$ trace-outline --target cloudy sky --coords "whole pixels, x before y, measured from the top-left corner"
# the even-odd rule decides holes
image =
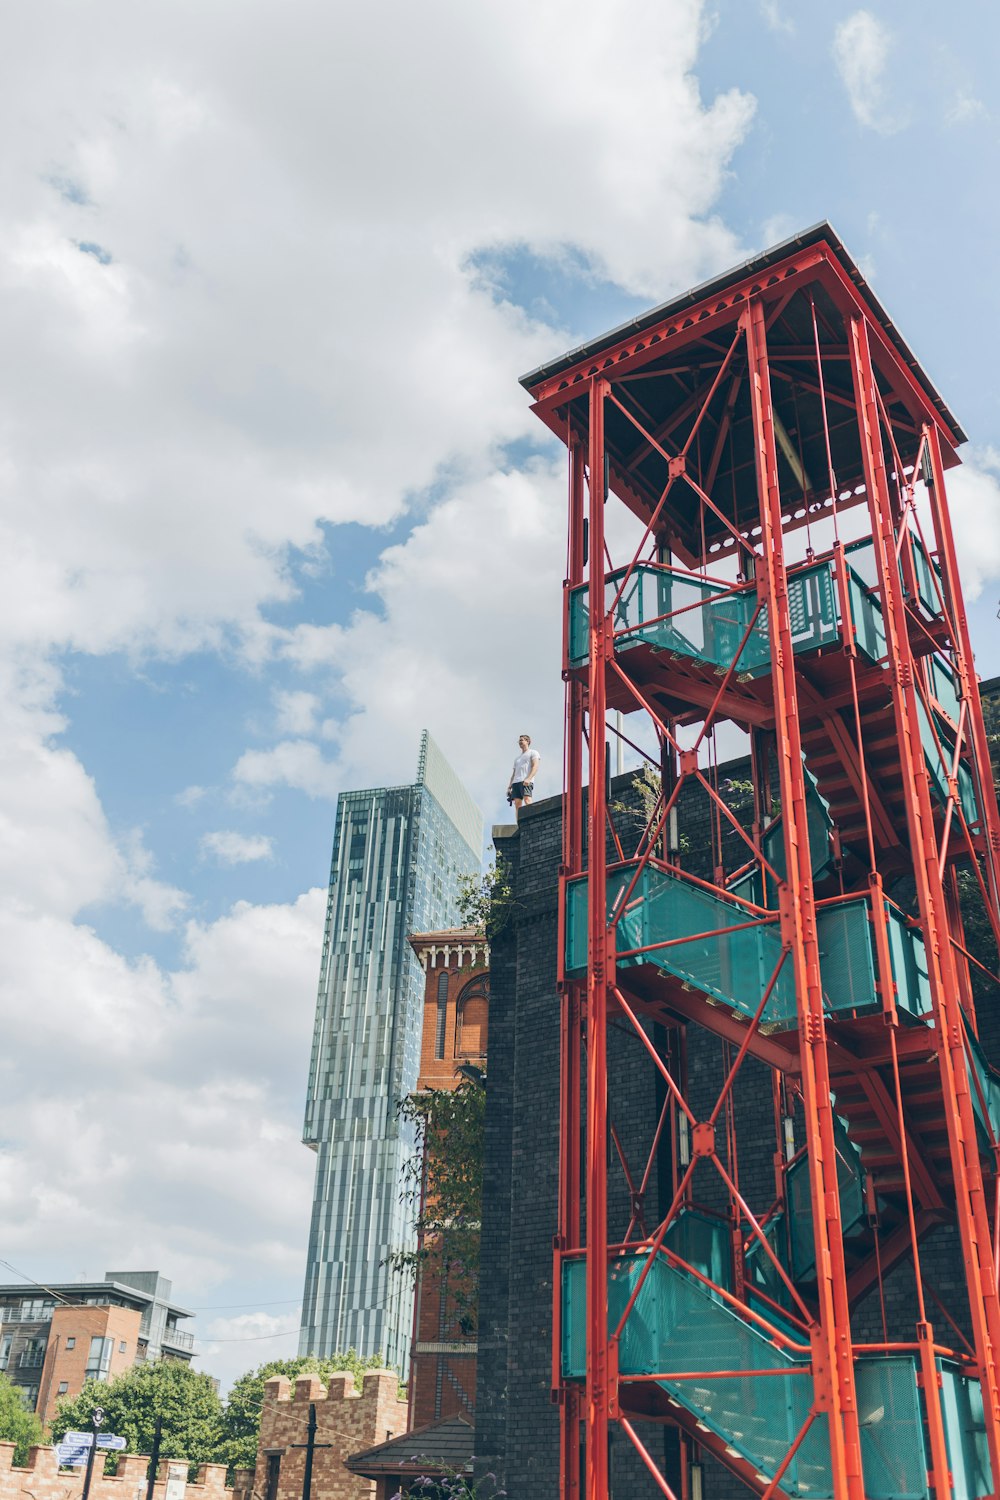
[[[995,265],[1000,122],[994,90],[1000,19],[979,0],[804,4],[802,0],[506,0],[505,4],[227,0],[12,0],[0,34],[0,363],[0,679],[2,683],[0,1258],[41,1280],[157,1266],[197,1314],[203,1366],[223,1378],[295,1347],[313,1159],[298,1142],[335,801],[339,788],[412,779],[420,727],[431,728],[491,820],[500,818],[514,735],[529,726],[546,757],[540,790],[557,791],[561,705],[558,652],[564,461],[530,416],[516,376],[544,359],[823,217],[831,218],[972,438],[952,487],[981,675],[1000,673],[1000,414],[994,356],[1000,301]]]

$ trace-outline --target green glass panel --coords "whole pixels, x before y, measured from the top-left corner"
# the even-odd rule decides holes
[[[617,925],[618,963],[623,967],[650,963],[750,1018],[754,1014],[783,951],[777,917],[759,921],[736,901],[716,895],[658,867],[648,864],[637,881]],[[817,923],[825,1003],[830,1011],[871,1007],[877,1003],[870,931],[866,903],[860,899],[819,909]],[[583,973],[587,960],[587,876],[567,884],[566,965],[569,974]],[[784,963],[761,1018],[766,1030],[789,1029],[796,1024],[797,1013],[792,965]],[[609,913],[613,911],[632,879],[635,866],[631,864],[609,870],[607,888]]]
[[[887,930],[893,979],[896,987],[896,1005],[918,1018],[931,1010],[931,997],[924,942],[919,932],[909,927],[904,917],[895,908],[887,906]]]
[[[928,659],[933,692],[945,713],[957,724],[960,712],[960,701],[957,681],[954,672],[938,657],[932,654]]]
[[[875,974],[867,902],[863,898],[821,908],[817,913],[817,929],[825,1010],[832,1012],[869,1007],[876,1003]]]
[[[672,569],[644,564],[634,567],[622,589],[628,569],[614,570],[606,580],[606,608],[612,609],[618,653],[640,644],[728,669],[739,651],[737,672],[756,676],[770,669],[770,651],[766,607],[755,617],[758,595],[753,585],[733,592],[720,585],[688,576]],[[794,651],[812,650],[839,640],[839,625],[831,565],[827,562],[791,574],[788,580],[790,616]],[[573,589],[570,600],[569,641],[570,665],[580,666],[588,660],[589,584]],[[740,649],[748,628],[751,632]]]
[[[587,663],[589,652],[589,590],[586,584],[572,590],[570,598],[569,621],[569,664],[574,667]]]
[[[995,1138],[1000,1141],[1000,1078],[988,1062],[982,1048],[970,1028],[968,1020],[963,1011],[967,1046],[967,1056],[975,1076],[969,1080],[974,1112],[983,1133],[984,1141],[988,1141],[987,1116]],[[983,1100],[979,1099],[981,1089]],[[979,1088],[975,1086],[978,1078]]]
[[[922,700],[918,694],[917,709],[921,738],[932,790],[942,804],[946,803],[948,795],[948,776],[953,757],[954,745],[942,720],[936,715],[934,726]],[[960,760],[957,775],[959,799],[965,819],[971,825],[978,823],[979,815],[971,774],[966,764]],[[940,740],[941,749],[937,748]]]
[[[855,641],[858,648],[873,662],[883,660],[888,652],[881,606],[878,600],[867,588],[852,566],[848,575],[848,586],[852,619],[855,629]]]
[[[567,883],[566,890],[565,938],[566,947],[565,962],[567,972],[573,974],[585,971],[587,966],[588,927],[587,922],[587,876]]]
[[[918,599],[930,615],[938,615],[942,609],[935,580],[939,583],[941,575],[939,566],[930,560],[922,544],[911,531],[912,552]]]
[[[981,1387],[978,1381],[963,1374],[948,1362],[940,1362],[941,1396],[946,1442],[952,1474],[954,1500],[978,1500],[993,1493],[991,1468],[986,1437]]]
[[[698,1379],[666,1379],[659,1383],[670,1397],[769,1478],[775,1474],[808,1415],[813,1399],[812,1383],[802,1360],[777,1347],[758,1327],[660,1254],[649,1269],[619,1341],[619,1364],[622,1374],[694,1374]],[[873,1500],[927,1500],[927,1462],[914,1359],[903,1356],[861,1359],[855,1364],[866,1496]],[[824,1417],[816,1419],[781,1482],[789,1495],[829,1500],[833,1495],[827,1423]],[[563,1372],[569,1378],[583,1379],[585,1372],[585,1270],[580,1260],[563,1265]],[[617,1326],[647,1259],[639,1254],[612,1262],[609,1271],[609,1332]],[[953,1455],[958,1441],[966,1442],[976,1463],[974,1438],[967,1435],[974,1419],[973,1403],[962,1390],[952,1395]],[[713,1370],[746,1371],[740,1376],[714,1376]],[[787,1374],[763,1376],[755,1371],[785,1369]],[[963,1493],[971,1497],[986,1492],[972,1487]]]
[[[732,1291],[731,1258],[728,1226],[693,1210],[681,1212],[666,1231],[664,1245],[697,1271],[718,1285]]]
[[[802,1156],[788,1171],[786,1181],[793,1280],[813,1278],[815,1271],[815,1253],[808,1157]],[[842,1224],[846,1236],[865,1218],[863,1175],[859,1152],[850,1140],[840,1118],[835,1118],[834,1129]]]
[[[769,921],[758,921],[735,901],[715,895],[658,868],[647,865],[618,924],[619,963],[653,963],[684,982],[752,1017],[782,953],[777,917]],[[784,964],[764,1013],[764,1024],[777,1025],[795,1017],[795,998],[791,964]],[[609,881],[609,905],[626,881],[616,873],[616,882]],[[622,957],[630,951],[669,941],[670,946],[651,949],[648,953]],[[732,926],[742,930],[704,936]]]
[[[562,1266],[562,1310],[561,1329],[562,1339],[561,1366],[564,1377],[568,1379],[584,1379],[586,1372],[586,1261],[581,1259],[564,1260]]]
[[[892,1356],[862,1359],[856,1362],[855,1374],[865,1491],[868,1500],[925,1500],[929,1493],[927,1482],[928,1464],[914,1358]]]
[[[806,804],[812,874],[817,877],[824,873],[830,865],[832,854],[830,831],[833,826],[826,803],[819,792],[815,777],[806,769]],[[786,871],[783,820],[779,819],[763,834],[762,845],[764,855],[781,878],[785,879]],[[777,907],[777,897],[769,877],[769,905]]]

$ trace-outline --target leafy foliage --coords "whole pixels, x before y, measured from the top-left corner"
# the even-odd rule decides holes
[[[138,1363],[108,1382],[89,1380],[76,1398],[60,1401],[52,1425],[53,1440],[57,1440],[68,1430],[89,1428],[94,1408],[104,1409],[104,1429],[126,1438],[127,1452],[145,1454],[151,1453],[157,1414],[162,1417],[161,1457],[187,1459],[193,1468],[202,1463],[217,1461],[223,1434],[223,1406],[210,1376],[179,1362],[160,1360],[153,1363]]]
[[[414,1268],[423,1263],[437,1259],[444,1274],[446,1302],[463,1333],[474,1329],[477,1300],[485,1117],[485,1088],[483,1079],[464,1078],[454,1090],[427,1089],[409,1097],[398,1104],[399,1116],[417,1126],[418,1148],[408,1166],[402,1197],[415,1209],[415,1226],[422,1243],[421,1249],[396,1253],[389,1262],[398,1269]]]
[[[378,1356],[362,1357],[352,1350],[322,1359],[312,1356],[273,1360],[245,1373],[234,1382],[222,1417],[222,1436],[217,1461],[225,1462],[231,1467],[253,1467],[256,1461],[264,1388],[267,1381],[279,1375],[294,1380],[298,1375],[316,1373],[325,1385],[332,1375],[346,1371],[352,1373],[359,1388],[367,1371],[384,1368],[384,1363]]]
[[[22,1465],[27,1461],[29,1447],[43,1442],[43,1426],[37,1414],[26,1407],[19,1390],[8,1378],[5,1373],[0,1372],[0,1439],[16,1443],[13,1463]]]
[[[488,940],[494,940],[505,930],[511,919],[516,903],[512,887],[505,870],[493,862],[483,875],[468,875],[459,878],[458,907],[464,924],[484,934]]]

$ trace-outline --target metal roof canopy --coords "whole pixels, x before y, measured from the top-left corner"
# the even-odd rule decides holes
[[[728,379],[720,379],[687,460],[687,470],[741,531],[756,511],[746,353],[729,349],[749,297],[760,297],[766,306],[773,403],[780,444],[779,477],[790,529],[827,511],[831,504],[826,427],[839,506],[843,509],[864,497],[856,435],[845,409],[855,404],[846,340],[847,318],[860,315],[868,322],[881,397],[894,426],[904,467],[916,454],[921,423],[932,422],[941,434],[947,466],[959,462],[954,451],[967,438],[830,224],[824,221],[521,377],[521,384],[535,397],[537,414],[564,440],[568,424],[582,439],[588,432],[587,390],[594,375],[611,381],[615,400],[607,402],[607,450],[612,486],[644,520],[661,499],[673,459],[695,424],[695,416],[729,353]],[[708,515],[705,536],[693,533],[694,494],[682,484],[662,512],[663,535],[690,562],[732,550],[734,542],[724,523]],[[820,372],[814,350],[817,337],[823,354]]]

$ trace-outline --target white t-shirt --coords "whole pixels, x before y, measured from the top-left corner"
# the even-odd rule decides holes
[[[522,782],[532,780],[535,768],[540,758],[539,753],[530,747],[517,756],[514,763],[512,775],[512,782]]]

